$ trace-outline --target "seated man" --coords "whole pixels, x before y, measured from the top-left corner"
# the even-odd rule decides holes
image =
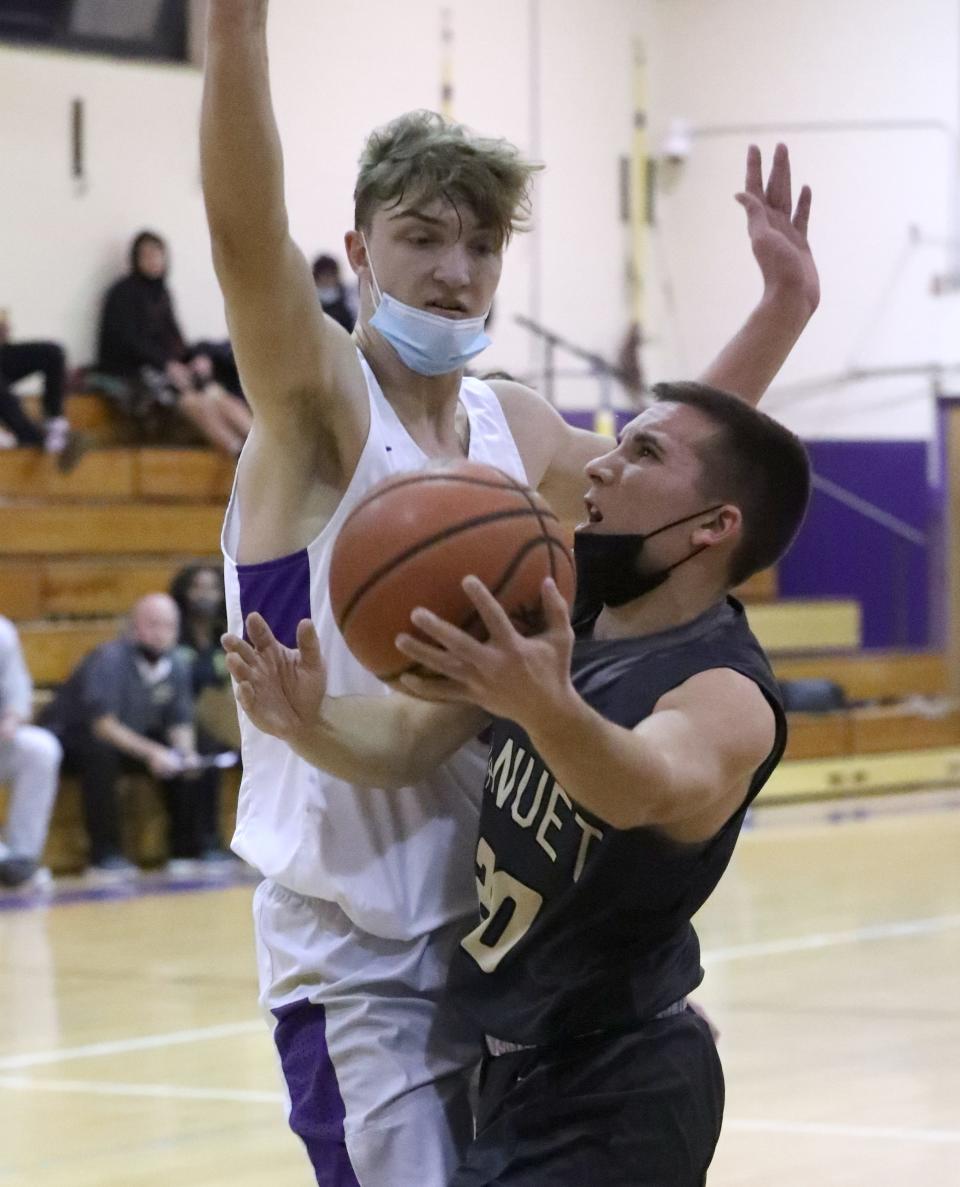
[[[259,729],[285,739],[302,757],[360,786],[400,787],[419,778],[493,718],[476,859],[479,913],[452,963],[452,985],[460,1005],[487,1035],[475,1140],[453,1181],[454,1187],[571,1185],[702,1187],[719,1136],[723,1107],[723,1075],[709,1026],[686,1002],[703,977],[693,919],[728,865],[747,810],[784,753],[787,723],[776,680],[730,589],[780,558],[801,523],[810,488],[804,447],[785,428],[733,397],[698,384],[661,384],[654,405],[626,426],[616,447],[587,465],[587,520],[575,535],[578,586],[575,639],[565,604],[551,581],[544,584],[545,632],[523,639],[493,597],[474,577],[463,582],[489,635],[480,641],[422,609],[411,616],[421,638],[400,634],[396,644],[413,665],[402,683],[420,698],[327,698],[317,635],[307,620],[298,627],[299,652],[281,646],[257,614],[247,620],[251,643],[225,636],[240,705]]]
[[[39,866],[46,839],[50,817],[56,796],[62,751],[59,742],[49,731],[31,724],[33,687],[14,624],[0,616],[0,782],[10,785],[10,798],[0,846],[0,886],[17,887],[49,880],[49,872]]]
[[[84,658],[57,694],[42,718],[63,744],[67,769],[79,776],[90,847],[91,871],[99,875],[123,877],[132,875],[136,868],[122,854],[117,784],[121,774],[147,770],[160,781],[170,819],[169,846],[171,860],[197,858],[203,842],[204,794],[193,787],[189,778],[198,765],[193,719],[194,709],[188,668],[174,652],[178,640],[179,614],[174,600],[159,592],[140,599],[132,609],[129,634],[98,647]]]
[[[59,469],[68,472],[76,466],[88,442],[82,435],[72,431],[64,413],[66,362],[63,348],[57,343],[49,341],[10,342],[10,322],[5,311],[0,310],[0,423],[10,430],[9,436],[5,433],[6,446],[41,447],[56,458]],[[25,413],[17,396],[8,387],[34,374],[42,375],[43,424],[39,425]]]

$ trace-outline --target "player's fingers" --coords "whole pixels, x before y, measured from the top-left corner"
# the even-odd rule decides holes
[[[239,682],[249,682],[253,679],[254,673],[252,667],[237,654],[233,653],[226,656],[226,665],[232,677]]]
[[[760,149],[757,145],[752,144],[748,147],[746,161],[745,190],[759,198],[763,196],[762,180],[762,165]]]
[[[747,217],[748,231],[751,235],[758,233],[767,220],[766,210],[762,201],[751,193],[741,192],[735,195],[735,199],[745,210]]]
[[[795,228],[803,235],[807,235],[810,214],[812,202],[812,191],[809,185],[804,185],[801,190],[798,199],[796,211],[792,220]]]
[[[401,633],[396,637],[395,646],[405,656],[431,672],[453,679],[462,679],[466,673],[466,665],[464,661],[444,648],[436,646],[405,633]]]
[[[247,616],[246,623],[247,635],[258,651],[265,650],[278,641],[266,621],[259,613],[254,611]]]
[[[477,656],[482,645],[464,631],[422,607],[416,607],[411,614],[411,621],[429,640],[438,645],[442,650],[464,657]],[[405,639],[413,636],[404,635]]]
[[[256,660],[256,651],[251,645],[237,635],[225,634],[220,640],[228,656],[237,656],[250,665]]]
[[[318,634],[314,625],[310,619],[303,619],[298,623],[296,637],[302,660],[306,665],[312,668],[323,667],[323,661]]]
[[[548,630],[561,630],[565,633],[570,629],[569,606],[552,578],[548,578],[543,582],[542,593],[542,602],[546,626]]]
[[[246,682],[242,682],[237,685],[236,692],[236,699],[240,706],[247,715],[251,717],[255,716],[256,712],[256,696],[252,685]]]
[[[779,143],[776,147],[770,175],[767,186],[766,194],[768,203],[774,207],[784,212],[789,216],[792,210],[791,172],[790,167],[789,154],[785,144]]]
[[[508,615],[485,585],[475,576],[467,576],[461,584],[477,611],[489,634],[490,639],[503,644],[513,637],[516,633]]]

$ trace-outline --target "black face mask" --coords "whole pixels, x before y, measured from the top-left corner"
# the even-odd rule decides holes
[[[206,618],[211,619],[217,616],[222,610],[222,599],[216,595],[195,595],[188,600],[188,609],[190,614],[199,618]]]
[[[574,626],[588,626],[595,620],[604,606],[618,607],[661,586],[676,568],[704,550],[698,548],[665,569],[641,571],[640,561],[645,543],[650,539],[678,525],[720,509],[724,504],[719,504],[671,522],[652,532],[644,534],[607,534],[588,532],[576,532],[574,538],[574,553],[577,582],[573,618]]]
[[[142,657],[148,662],[152,664],[156,663],[166,654],[165,650],[158,649],[142,643],[137,643],[137,650]]]

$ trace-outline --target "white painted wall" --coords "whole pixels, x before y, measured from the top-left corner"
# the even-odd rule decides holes
[[[733,193],[740,184],[746,143],[755,137],[768,157],[777,138],[790,143],[798,177],[815,186],[813,237],[825,287],[822,307],[767,403],[808,436],[925,436],[930,432],[929,382],[918,376],[848,385],[830,380],[848,369],[960,360],[960,297],[931,298],[930,277],[951,267],[960,253],[944,244],[957,234],[957,118],[960,105],[960,0],[706,0],[539,0],[539,105],[531,94],[530,0],[445,0],[454,17],[455,115],[483,132],[504,135],[548,163],[536,194],[537,231],[511,246],[497,307],[494,346],[483,362],[525,373],[540,357],[512,315],[528,313],[591,350],[612,354],[625,326],[624,235],[618,220],[618,158],[630,148],[632,37],[642,30],[648,49],[651,141],[657,145],[672,118],[685,118],[694,130],[692,149],[684,165],[661,171],[648,286],[649,374],[653,378],[694,374],[731,334],[758,294],[757,280]],[[122,266],[129,238],[143,225],[167,234],[173,249],[172,285],[184,325],[192,338],[223,333],[222,307],[210,265],[198,180],[196,133],[201,81],[196,71],[0,47],[0,305],[11,307],[19,336],[60,336],[77,362],[90,358],[99,292]],[[294,234],[307,252],[339,247],[352,215],[351,186],[363,137],[371,127],[410,107],[438,105],[440,0],[358,0],[347,7],[324,0],[274,0],[271,27],[274,91],[287,160],[288,197]],[[79,193],[69,175],[69,104],[75,96],[87,101],[88,185]],[[588,405],[595,385],[572,379],[560,391],[565,404]]]

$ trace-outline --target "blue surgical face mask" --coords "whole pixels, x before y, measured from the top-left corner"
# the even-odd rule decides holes
[[[486,316],[466,319],[449,318],[407,305],[382,290],[376,277],[365,236],[364,238],[374,291],[378,304],[369,324],[390,344],[407,367],[421,375],[436,376],[460,370],[473,358],[489,346],[491,341],[484,331]]]

